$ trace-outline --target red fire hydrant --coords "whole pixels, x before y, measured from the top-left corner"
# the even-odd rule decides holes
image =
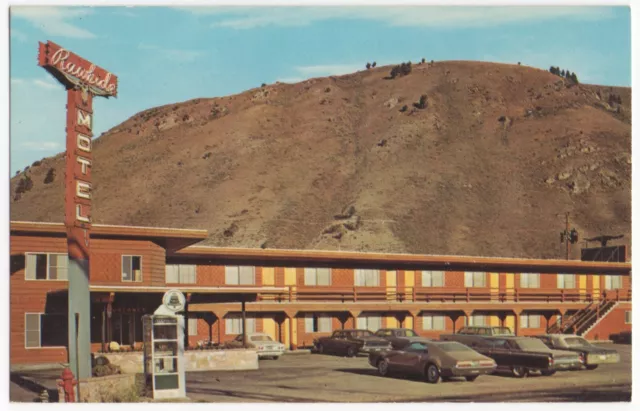
[[[62,373],[61,378],[63,380],[58,382],[58,385],[63,388],[64,394],[65,402],[69,403],[75,402],[75,392],[74,388],[77,384],[77,381],[74,377],[73,373],[69,368],[65,368]]]

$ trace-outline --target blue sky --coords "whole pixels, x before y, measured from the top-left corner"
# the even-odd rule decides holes
[[[420,60],[479,60],[525,64],[546,69],[553,64],[574,71],[583,83],[631,86],[631,35],[629,7],[422,7],[268,7],[188,7],[12,7],[10,12],[11,142],[11,174],[38,160],[64,151],[65,93],[52,77],[36,64],[37,41],[52,40],[119,76],[118,99],[94,99],[94,132],[96,136],[144,109],[194,98],[228,95],[275,81],[294,82],[313,77],[341,74],[363,69],[367,61],[377,61],[378,65]]]

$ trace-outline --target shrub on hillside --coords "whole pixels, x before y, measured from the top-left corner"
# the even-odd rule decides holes
[[[55,179],[55,172],[54,168],[50,168],[47,173],[44,180],[44,184],[48,184],[54,181]]]
[[[377,64],[375,61],[372,63],[372,68],[375,68]]]
[[[411,62],[406,62],[408,63],[402,63],[393,67],[390,73],[390,77],[393,79],[399,76],[406,75],[410,74],[412,70],[412,66]]]
[[[371,63],[367,62],[366,64],[366,68],[368,71],[371,67]]]
[[[424,94],[423,95],[422,94],[418,103],[414,103],[414,107],[415,107],[419,109],[425,109],[427,106],[427,96],[428,95]]]

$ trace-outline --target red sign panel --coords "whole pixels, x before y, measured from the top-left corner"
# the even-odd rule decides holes
[[[68,88],[82,85],[88,88],[93,95],[110,97],[108,96],[117,96],[117,76],[105,70],[50,41],[46,43],[39,43],[38,64],[49,72]]]
[[[65,225],[67,229],[67,237],[69,257],[78,260],[89,260],[89,234],[91,226],[91,209],[92,187],[91,182],[93,119],[92,99],[94,95],[108,97],[117,95],[117,77],[105,70],[54,43],[49,41],[45,43],[39,43],[38,63],[63,84],[67,89],[66,155],[65,192]]]

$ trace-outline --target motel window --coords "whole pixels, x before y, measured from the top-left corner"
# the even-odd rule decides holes
[[[520,328],[540,328],[540,315],[536,315],[524,314],[520,316]]]
[[[166,265],[166,283],[196,284],[196,265],[179,265],[175,264],[173,265]]]
[[[464,279],[465,287],[486,287],[486,272],[464,272],[465,277]]]
[[[67,254],[44,253],[28,253],[24,256],[26,257],[25,266],[25,280],[68,280],[68,273],[67,269],[68,265],[68,258]]]
[[[557,277],[557,288],[562,289],[571,289],[576,288],[575,278],[575,274],[558,274]]]
[[[198,318],[188,318],[188,335],[193,336],[198,335],[198,328],[197,326],[198,322]]]
[[[625,324],[631,324],[632,322],[631,318],[632,314],[632,311],[628,310],[629,311],[625,311]]]
[[[464,322],[464,326],[484,326],[485,324],[485,316],[481,315],[474,315],[468,317],[468,321],[467,322],[467,317],[463,317],[465,318]]]
[[[445,273],[444,271],[422,271],[422,287],[444,287],[444,283]]]
[[[230,285],[255,285],[255,267],[251,266],[226,266],[225,269],[225,284]]]
[[[133,282],[142,282],[141,259],[143,257],[137,256],[122,256],[122,281]]]
[[[331,285],[331,268],[305,268],[304,273],[304,284],[308,286],[316,286],[314,285],[322,286],[326,286]]]
[[[368,315],[370,316],[361,316],[357,318],[357,325],[356,323],[358,329],[367,329],[373,332],[375,332],[381,328],[382,328],[382,318],[379,316],[374,316]]]
[[[329,315],[309,314],[305,314],[305,333],[314,333],[318,332],[323,333],[330,333],[332,330],[332,319]]]
[[[445,330],[445,316],[439,315],[422,315],[423,330]]]
[[[380,274],[379,270],[367,269],[356,269],[354,273],[354,285],[357,286],[375,287],[380,285]]]
[[[65,347],[67,344],[67,316],[64,314],[25,313],[25,348],[55,347]]]
[[[520,276],[520,287],[523,288],[539,288],[540,286],[540,274],[536,273],[521,273]]]
[[[622,276],[618,275],[605,275],[605,289],[608,290],[621,289],[622,287]]]
[[[242,317],[239,315],[230,315],[225,320],[225,335],[235,335],[242,334]],[[247,333],[255,333],[256,329],[255,318],[246,317],[246,321],[247,329]]]

